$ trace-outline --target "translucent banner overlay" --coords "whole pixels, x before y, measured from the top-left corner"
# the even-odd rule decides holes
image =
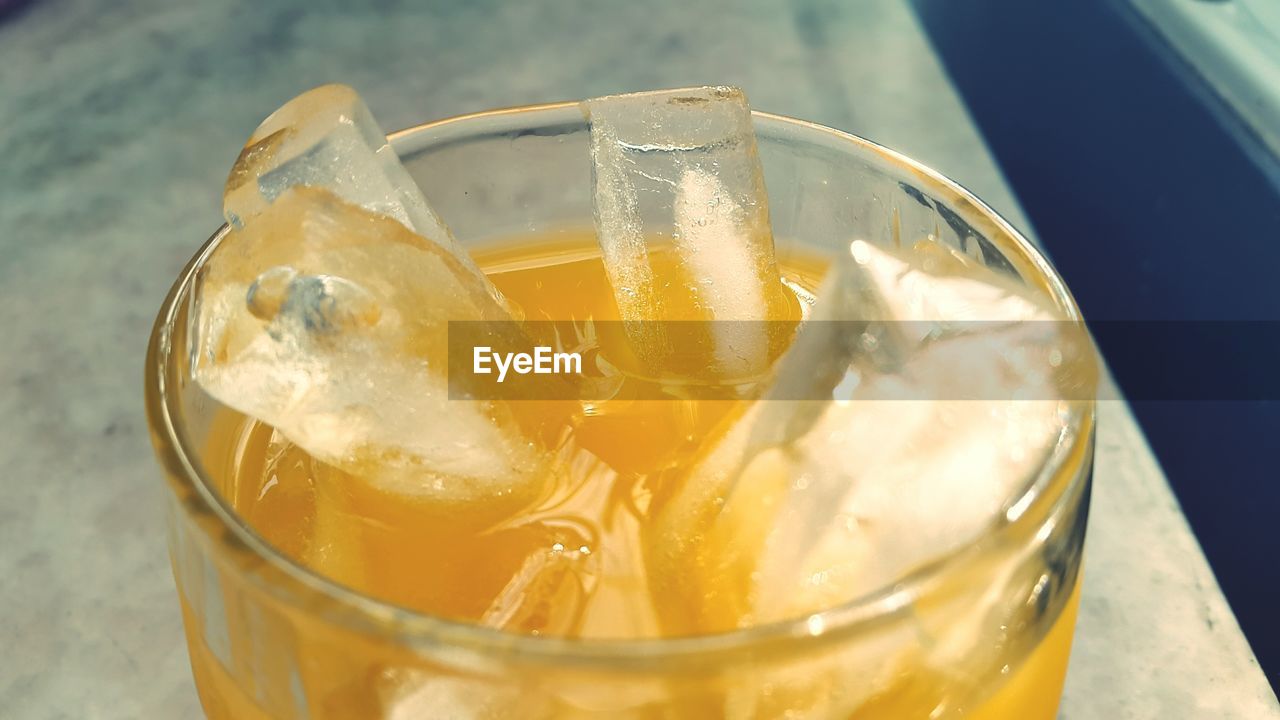
[[[613,321],[449,322],[448,374],[450,399],[600,401],[623,398],[630,400],[673,400],[755,398],[785,401],[874,400],[1067,400],[1118,399],[1112,390],[1097,390],[1099,365],[1090,337],[1107,350],[1107,360],[1121,380],[1125,398],[1136,401],[1280,401],[1280,321],[1101,321],[1089,323],[1087,332],[1075,323],[1052,321],[986,322],[883,322],[810,320],[803,327],[818,360],[801,362],[784,354],[798,331],[795,323],[739,321],[656,321],[636,323]],[[744,375],[744,366],[759,370]]]

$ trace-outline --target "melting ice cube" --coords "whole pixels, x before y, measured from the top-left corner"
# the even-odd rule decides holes
[[[586,546],[570,547],[558,542],[553,547],[536,551],[528,555],[506,586],[502,589],[481,618],[481,624],[509,630],[552,635],[564,635],[574,630],[595,587],[598,561]]]
[[[468,270],[484,278],[428,203],[400,161],[366,104],[351,87],[332,83],[303,93],[278,109],[257,128],[236,161],[225,185],[224,214],[232,227],[243,227],[287,189],[297,186],[323,187],[344,201],[396,220],[412,231],[452,251]]]
[[[689,569],[656,568],[704,621],[726,616],[743,625],[795,617],[839,604],[876,589],[975,536],[1000,513],[1065,438],[1067,399],[1083,397],[1083,390],[1062,385],[1093,382],[1091,345],[1079,326],[1058,320],[1056,313],[1032,293],[979,268],[944,267],[932,273],[918,256],[900,256],[858,241],[835,266],[792,350],[778,362],[772,387],[730,426],[694,468],[678,492],[660,510],[654,542],[665,544],[661,558],[689,558]]]
[[[769,221],[765,188],[748,104],[741,90],[725,87],[706,87],[602,97],[583,103],[591,124],[591,152],[594,168],[594,203],[597,234],[621,318],[626,322],[632,350],[649,371],[656,374],[712,372],[721,377],[745,377],[763,372],[786,340],[773,336],[777,326],[753,321],[787,319],[792,305],[779,279]],[[687,347],[676,347],[665,321],[716,321],[705,326],[705,352],[700,354]],[[678,355],[693,361],[678,367]]]
[[[546,718],[552,714],[551,701],[545,694],[513,682],[509,674],[490,675],[440,667],[427,670],[412,668],[389,668],[382,671],[377,687],[381,708],[380,717],[390,720],[420,720],[424,718],[446,718],[450,720],[506,720],[512,718]],[[484,668],[492,673],[494,669]]]
[[[448,399],[446,324],[451,320],[505,321],[509,316],[457,254],[414,233],[399,222],[344,201],[328,190],[300,185],[287,190],[225,237],[200,276],[193,317],[192,365],[195,378],[208,393],[225,404],[271,425],[316,458],[405,494],[458,501],[510,493],[528,486],[539,455],[500,405]]]

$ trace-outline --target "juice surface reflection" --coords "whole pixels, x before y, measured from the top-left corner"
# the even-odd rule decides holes
[[[503,497],[481,507],[437,507],[399,497],[312,459],[269,427],[227,411],[215,419],[205,462],[233,506],[262,537],[297,562],[360,592],[416,611],[536,635],[596,638],[641,638],[732,630],[748,621],[730,610],[693,620],[683,600],[663,595],[652,580],[707,571],[664,553],[650,523],[709,434],[740,406],[737,400],[635,399],[641,388],[624,385],[612,400],[588,404],[571,416],[566,470],[548,477],[538,497]],[[273,604],[267,621],[249,610],[264,599],[240,597],[256,591],[224,577],[214,599],[182,595],[192,661],[203,704],[210,718],[654,717],[1053,718],[1056,713],[1079,601],[1074,571],[1049,616],[1027,626],[1024,638],[980,638],[976,641],[1010,649],[977,654],[977,666],[946,669],[914,665],[910,655],[886,658],[897,670],[856,692],[832,692],[832,685],[858,684],[860,678],[818,667],[819,683],[779,677],[774,693],[770,673],[745,683],[758,686],[745,697],[732,678],[656,692],[655,699],[597,697],[577,687],[542,687],[534,696],[505,698],[502,691],[468,679],[435,680],[403,649],[341,637],[294,609]],[[508,244],[474,255],[498,288],[535,320],[576,321],[617,319],[612,297],[592,236],[563,236]],[[797,321],[825,267],[817,259],[792,259],[781,264],[795,299],[776,320]],[[209,630],[209,614],[225,614],[225,625]]]

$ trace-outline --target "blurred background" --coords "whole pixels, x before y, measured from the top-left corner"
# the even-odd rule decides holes
[[[1280,299],[1275,292],[1280,254],[1280,0],[1128,0],[1124,2],[1024,3],[995,0],[914,0],[922,22],[1023,209],[1090,320],[1173,321],[1188,331],[1175,356],[1162,358],[1188,386],[1212,383],[1213,376],[1260,370],[1272,376],[1280,365],[1274,342]],[[1184,402],[1136,393],[1147,376],[1161,372],[1151,356],[1124,346],[1122,338],[1103,338],[1100,343],[1121,389],[1131,391],[1133,409],[1273,687],[1280,681],[1280,565],[1258,562],[1280,551],[1280,489],[1275,440],[1280,435],[1280,397],[1259,387],[1236,397]],[[1225,358],[1231,348],[1201,342],[1200,321],[1251,321],[1230,334],[1249,356],[1246,367]]]
[[[757,109],[808,119],[861,135],[908,154],[959,181],[1047,248],[1091,319],[1280,321],[1280,0],[812,0],[572,2],[174,2],[170,0],[0,0],[0,468],[0,648],[0,718],[165,718],[198,717],[164,545],[158,482],[142,416],[142,358],[154,314],[179,269],[218,225],[222,182],[243,141],[269,112],[304,89],[332,81],[355,86],[388,130],[482,109],[704,83],[740,85]],[[1131,406],[1146,436],[1102,430],[1099,452],[1129,458],[1124,473],[1100,460],[1082,626],[1068,684],[1063,717],[1200,717],[1186,698],[1253,696],[1280,681],[1280,539],[1276,449],[1280,406],[1262,396],[1233,402],[1178,402],[1147,397]],[[1177,359],[1189,383],[1226,372],[1216,348],[1189,343]],[[1103,345],[1122,390],[1152,369]],[[1145,610],[1159,593],[1190,597],[1188,614],[1164,616]],[[1197,654],[1207,647],[1227,658],[1236,664],[1197,671]],[[1143,556],[1181,558],[1186,571],[1154,570]],[[1203,569],[1183,513],[1213,569]],[[1219,583],[1248,643],[1217,592]]]

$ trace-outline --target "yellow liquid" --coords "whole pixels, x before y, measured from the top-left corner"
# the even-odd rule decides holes
[[[651,384],[631,380],[614,398],[565,411],[565,403],[525,402],[524,415],[563,419],[572,440],[557,471],[533,497],[512,496],[475,506],[441,507],[405,498],[315,461],[268,426],[228,412],[216,418],[205,459],[233,507],[263,538],[297,562],[359,592],[421,613],[489,625],[511,632],[559,637],[640,638],[728,631],[750,622],[732,611],[691,613],[686,600],[661,592],[674,575],[696,569],[662,562],[649,522],[681,478],[681,472],[724,419],[740,408],[737,400],[628,399]],[[496,286],[531,319],[576,322],[617,319],[617,311],[592,236],[527,239],[475,255]],[[252,619],[236,616],[244,605],[231,586],[222,589],[231,652],[210,653],[189,598],[183,597],[193,665],[206,713],[212,718],[273,718],[260,699],[297,694],[298,678],[273,677],[257,668],[264,662],[239,656],[271,653],[270,643],[236,635],[260,632]],[[1077,587],[1047,633],[1026,658],[1004,668],[972,668],[983,676],[964,692],[986,699],[974,708],[961,703],[952,718],[1052,718],[1056,714],[1078,603]],[[387,671],[349,678],[347,668],[395,668],[401,653],[378,645],[345,648],[352,657],[335,665],[317,656],[333,650],[334,641],[307,637],[311,623],[295,616],[294,628],[282,642],[298,653],[315,640],[317,657],[301,669],[313,718],[382,718],[388,711]],[[902,681],[876,693],[843,718],[924,718],[940,697],[955,691],[946,680],[908,670]],[[825,269],[819,260],[783,264],[787,302],[773,304],[777,320],[798,321],[803,301],[794,294],[814,287]],[[635,717],[744,717],[723,694],[710,691],[703,697]],[[787,709],[765,704],[758,717],[783,717]],[[554,706],[539,717],[586,717]],[[254,676],[256,703],[243,688],[245,676]],[[784,346],[787,338],[770,338],[771,345]],[[624,716],[604,708],[600,717]]]

